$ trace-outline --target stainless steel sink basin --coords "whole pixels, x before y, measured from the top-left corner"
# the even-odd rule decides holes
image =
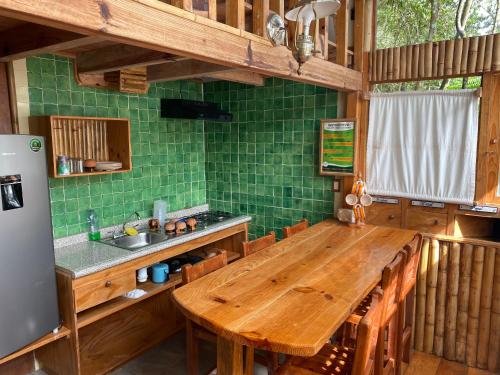
[[[127,250],[134,251],[150,245],[158,243],[163,241],[166,239],[164,235],[154,233],[146,232],[142,232],[137,235],[133,236],[125,236],[119,237],[115,239],[110,239],[102,240],[103,243],[121,248]]]

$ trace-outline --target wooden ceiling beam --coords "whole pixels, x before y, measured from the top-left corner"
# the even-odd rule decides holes
[[[111,48],[107,47],[100,48],[95,50],[87,51],[77,54],[76,61],[79,73],[102,73],[142,66],[158,64],[176,60],[176,56],[167,53],[155,51],[138,47],[122,44]]]
[[[264,82],[265,78],[262,75],[255,73],[242,70],[232,70],[230,71],[226,71],[214,73],[210,74],[204,77],[215,80],[223,80],[240,83],[256,86],[264,86]]]
[[[206,61],[218,65],[224,65],[237,69],[244,69],[268,76],[275,76],[306,83],[347,91],[356,91],[361,89],[362,79],[361,73],[318,58],[312,58],[302,68],[300,75],[297,71],[298,65],[290,51],[284,47],[274,48],[269,41],[217,22],[194,14],[156,0],[106,0],[105,2],[92,0],[53,0],[48,7],[46,2],[37,0],[0,0],[0,15],[42,24],[75,32],[101,36],[112,41]]]
[[[45,53],[54,53],[60,51],[79,47],[99,42],[102,38],[95,36],[88,36],[68,31],[60,30],[36,24],[30,24],[19,26],[0,32],[0,62],[6,62],[34,55]]]
[[[147,82],[161,82],[177,80],[198,78],[206,76],[210,74],[224,72],[232,69],[227,67],[201,61],[193,60],[186,60],[184,61],[170,62],[162,64],[148,66],[147,71]]]

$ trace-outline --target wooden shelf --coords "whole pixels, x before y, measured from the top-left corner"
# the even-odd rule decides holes
[[[130,135],[130,121],[125,118],[110,118],[63,116],[31,116],[29,120],[30,134],[46,137],[46,144],[48,160],[48,168],[49,176],[55,178],[61,178],[97,175],[128,172],[132,169]],[[64,155],[70,158],[75,158],[84,160],[91,159],[98,161],[112,161],[122,163],[123,168],[112,171],[99,171],[79,173],[63,176],[57,174],[57,155]]]
[[[133,299],[121,296],[91,308],[78,313],[77,325],[79,329],[95,322],[105,317],[131,306],[164,291],[168,289],[174,288],[182,283],[180,272],[175,274],[170,274],[170,280],[165,283],[157,284],[149,280],[143,283],[137,283],[137,289],[142,289],[148,293],[138,299]],[[236,260],[240,257],[239,253],[231,251],[227,251],[228,259],[228,263]]]
[[[23,355],[55,341],[64,337],[69,337],[70,331],[67,327],[62,326],[57,333],[50,333],[44,336],[30,344],[15,352],[5,357],[0,359],[0,365],[12,360]]]
[[[126,308],[162,292],[169,289],[175,288],[176,286],[181,284],[181,274],[170,274],[170,280],[165,283],[159,284],[154,283],[148,280],[147,282],[137,284],[137,288],[146,291],[146,294],[140,298],[134,299],[121,296],[109,301],[94,307],[78,313],[77,325],[79,329],[95,322],[103,318]]]

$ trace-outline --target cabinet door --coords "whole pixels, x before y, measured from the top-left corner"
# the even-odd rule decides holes
[[[483,75],[483,93],[481,101],[481,115],[477,161],[476,196],[476,200],[481,204],[500,204],[500,162],[499,158],[500,152],[500,73],[488,73]]]

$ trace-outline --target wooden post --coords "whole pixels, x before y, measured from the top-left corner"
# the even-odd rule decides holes
[[[406,61],[406,79],[410,79],[414,76],[412,74],[413,55],[413,51],[414,49],[412,45],[406,47],[406,54],[407,52]]]
[[[484,369],[488,369],[488,358],[489,350],[488,350],[490,334],[490,323],[492,300],[492,295],[495,267],[495,257],[496,249],[492,247],[488,247],[485,253],[482,283],[480,298],[479,330],[479,336],[477,352],[477,367]]]
[[[423,77],[432,77],[433,65],[433,42],[429,42],[424,45],[424,53],[425,57],[424,62],[424,73]]]
[[[448,40],[446,41],[445,54],[445,68],[444,73],[446,76],[450,76],[453,72],[453,65],[454,63],[453,58],[454,60],[455,41],[453,40]]]
[[[427,272],[427,280],[426,303],[425,309],[426,311],[425,319],[424,342],[424,352],[428,353],[432,353],[433,347],[433,341],[435,329],[436,298],[439,260],[439,241],[434,238],[431,242],[429,261]]]
[[[491,71],[493,55],[494,41],[494,35],[489,35],[486,37],[485,58],[484,56],[483,72],[487,72]]]
[[[337,12],[336,17],[336,25],[335,23],[336,31],[336,63],[347,67],[348,61],[348,25],[350,17],[348,12],[347,7],[348,0],[341,0],[341,5]]]
[[[495,271],[492,292],[493,296],[491,314],[489,347],[488,364],[488,369],[491,373],[497,371],[500,367],[500,359],[498,354],[500,351],[500,247],[496,249],[495,264]]]
[[[477,60],[478,54],[479,38],[477,37],[472,37],[474,38],[470,38],[470,42],[468,56],[468,60],[467,73],[470,74],[475,72],[476,70]]]
[[[270,9],[279,15],[283,18],[284,16],[284,0],[270,0]]]
[[[456,75],[460,74],[462,56],[463,44],[463,39],[456,39],[455,42],[454,54],[453,63],[453,74]]]
[[[192,0],[172,0],[171,4],[179,8],[192,12],[193,10]]]
[[[217,0],[208,0],[208,18],[213,20],[217,20]]]
[[[445,242],[440,243],[439,256],[439,263],[437,284],[435,324],[434,343],[434,352],[437,356],[442,357],[443,353],[444,338],[445,320],[446,298],[448,264],[449,244]]]
[[[430,242],[429,238],[425,238],[423,241],[421,253],[420,264],[418,271],[416,290],[416,303],[415,326],[415,349],[418,351],[423,351],[423,347],[425,323],[426,294],[427,276],[427,272],[429,261],[429,252]]]
[[[442,41],[439,43],[438,52],[438,61],[437,74],[441,76],[443,76],[445,72],[445,66],[446,52],[447,54],[446,47],[446,41]]]
[[[420,49],[418,45],[414,45],[413,48],[412,67],[412,79],[417,79],[419,76],[419,71],[420,53]]]
[[[363,56],[365,44],[365,4],[365,0],[354,0],[354,9],[355,13],[354,26],[354,69],[359,71],[363,71]]]
[[[253,25],[253,33],[260,36],[266,36],[266,27],[267,21],[269,14],[269,0],[254,0],[253,3],[252,15]]]
[[[383,79],[383,59],[384,55],[383,54],[383,50],[376,50],[377,58],[377,81],[379,81]]]
[[[483,70],[485,55],[487,36],[483,36],[479,38],[478,52],[477,55],[476,71],[478,72],[482,72]]]
[[[466,74],[467,72],[468,60],[469,52],[470,38],[464,38],[463,40],[462,53],[461,59],[460,74]]]
[[[426,51],[427,47],[426,44],[421,44],[417,46],[419,50],[418,69],[418,78],[424,78],[426,73],[426,62],[427,56],[431,57],[431,51],[426,57]]]
[[[405,46],[406,47],[401,47],[400,54],[400,58],[399,77],[402,79],[406,79],[407,69],[407,47]]]
[[[394,54],[394,50],[393,48],[389,48],[388,50],[387,73],[387,78],[388,80],[392,80],[393,78],[393,72]]]
[[[471,277],[469,302],[467,328],[466,357],[466,364],[470,367],[476,367],[477,363],[477,350],[479,331],[479,319],[480,303],[483,269],[485,248],[482,246],[476,246],[474,250]]]
[[[401,49],[400,47],[396,47],[394,50],[393,61],[393,79],[398,80],[400,79],[400,61]]]
[[[444,337],[444,349],[443,353],[445,358],[449,360],[455,360],[456,325],[457,321],[457,310],[460,269],[460,261],[461,247],[459,243],[453,243],[449,255],[448,270],[447,289],[446,298],[447,302],[446,311]]]
[[[243,30],[245,29],[245,0],[226,0],[226,23],[230,26]]]
[[[500,70],[500,33],[498,33],[494,35],[494,45],[493,49],[492,66],[492,71],[496,71]]]
[[[460,265],[460,275],[459,282],[458,303],[457,325],[456,342],[456,360],[460,362],[465,362],[465,350],[467,334],[468,311],[470,283],[472,264],[473,246],[469,244],[464,244],[463,249],[463,253],[461,254]]]

